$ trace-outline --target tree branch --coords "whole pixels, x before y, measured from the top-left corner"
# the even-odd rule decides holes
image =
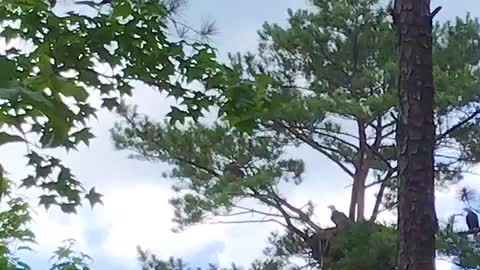
[[[266,216],[277,217],[283,218],[283,215],[271,213],[266,212],[254,209],[244,207],[235,205],[234,208],[238,208],[246,211],[241,212],[239,213],[248,214],[258,214]],[[299,218],[295,217],[291,217],[292,219],[296,219],[300,220]]]
[[[371,146],[368,144],[366,144],[366,146],[373,154],[379,158],[386,164],[389,169],[393,169],[393,167],[391,166],[389,161],[379,153],[377,149],[375,149]]]
[[[215,221],[205,223],[207,224],[237,224],[256,223],[269,223],[271,222],[276,223],[288,229],[288,226],[285,224],[277,220],[272,218],[273,219],[269,219],[251,220],[245,220],[227,221]]]
[[[279,196],[276,192],[271,189],[271,194],[275,197],[273,198],[278,204],[282,204],[285,205],[288,209],[297,214],[300,219],[304,222],[305,222],[317,231],[320,231],[321,229],[318,225],[311,220],[310,217],[301,210],[295,207]]]
[[[395,171],[396,170],[390,169],[386,175],[381,181],[382,183],[378,192],[375,203],[370,220],[371,222],[375,221],[379,213],[379,211],[384,192],[387,184],[388,179],[390,179]]]
[[[177,155],[178,156],[173,156],[168,159],[174,160],[185,163],[202,170],[216,177],[220,177],[221,175],[215,171],[215,170],[202,165],[196,162]],[[129,118],[128,114],[124,114],[124,118],[132,129],[133,129],[138,137],[147,142],[147,138],[144,136],[144,132],[137,127],[138,126],[133,116]],[[150,155],[146,150],[142,149],[141,150],[140,154],[147,156],[153,157],[155,156]],[[163,148],[156,142],[151,142],[155,144],[156,144],[159,149]],[[158,159],[160,157],[154,157]]]
[[[476,234],[480,232],[480,228],[474,228],[476,229],[465,231],[457,232],[457,234],[461,235],[465,235]]]
[[[299,230],[295,225],[294,226],[291,220],[292,217],[285,211],[280,203],[276,200],[270,201],[272,198],[267,197],[259,193],[259,192],[252,188],[250,188],[251,190],[254,194],[254,196],[268,205],[270,205],[278,210],[282,215],[285,220],[287,229],[300,236],[305,239],[306,235],[303,231]]]
[[[480,109],[478,109],[468,117],[456,124],[449,129],[445,132],[436,137],[435,142],[439,141],[443,139],[451,133],[462,127],[465,124],[480,114]]]
[[[358,150],[358,146],[354,145],[354,144],[340,138],[334,135],[318,131],[314,131],[315,134],[322,136],[328,137],[335,140],[340,142],[353,148],[357,150]]]
[[[283,127],[293,135],[300,140],[307,144],[327,157],[335,163],[345,172],[350,176],[353,177],[354,173],[349,169],[340,161],[334,158],[334,156],[326,151],[323,147],[316,142],[314,141],[290,127],[284,124],[279,121],[275,121],[275,122]]]
[[[431,18],[433,19],[442,8],[442,6],[438,6],[438,7],[434,9],[431,13]]]
[[[326,132],[330,132],[335,133],[339,135],[341,135],[352,138],[358,140],[359,138],[359,137],[352,134],[346,133],[348,132],[335,131],[329,130],[325,128],[320,127],[316,127],[315,129],[322,130]]]

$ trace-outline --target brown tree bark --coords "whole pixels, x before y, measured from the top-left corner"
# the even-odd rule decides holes
[[[367,177],[369,172],[369,168],[367,162],[369,161],[364,157],[362,158],[364,159],[361,163],[360,167],[357,166],[353,178],[353,183],[352,187],[350,204],[349,213],[349,219],[354,222],[363,222],[364,220],[365,197],[366,185],[365,187]]]
[[[365,192],[366,188],[365,186],[367,177],[370,169],[368,164],[369,158],[367,154],[367,134],[365,128],[365,121],[358,117],[357,122],[359,137],[359,151],[355,161],[355,171],[353,177],[353,181],[351,197],[349,213],[349,217],[352,221],[363,222],[364,220],[365,196]]]
[[[357,202],[358,186],[359,182],[355,174],[353,178],[353,181],[351,195],[349,211],[349,219],[353,222],[355,222],[356,218],[356,210]]]
[[[399,194],[399,214],[398,218],[399,234],[399,270],[435,270],[434,199],[434,172],[433,161],[434,139],[433,104],[433,95],[434,91],[432,65],[432,17],[430,11],[430,0],[396,0],[393,12],[397,32],[399,60],[399,90],[400,112],[397,129],[398,165],[400,183]]]

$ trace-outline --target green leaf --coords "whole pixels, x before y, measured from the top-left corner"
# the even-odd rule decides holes
[[[6,132],[0,132],[0,145],[3,145],[8,143],[17,142],[22,142],[25,140],[21,137],[16,135],[12,135]]]
[[[19,186],[22,187],[29,188],[35,186],[37,183],[37,179],[32,176],[29,176],[24,179],[20,181],[23,183]]]
[[[89,192],[85,196],[85,198],[89,201],[92,208],[98,203],[103,205],[101,198],[103,195],[100,194],[95,191],[95,187],[92,187]]]
[[[42,162],[46,161],[45,160],[44,158],[40,156],[37,152],[33,151],[30,152],[30,153],[25,156],[29,159],[29,165],[35,165],[40,166]]]
[[[93,133],[90,132],[91,129],[89,128],[83,128],[83,129],[72,134],[71,136],[75,138],[75,143],[83,142],[84,144],[88,146],[91,139],[95,137]]]
[[[14,61],[9,60],[4,56],[0,56],[0,87],[4,87],[12,83],[11,82],[11,81],[16,79],[16,66]]]
[[[131,15],[132,11],[130,4],[130,2],[126,1],[121,1],[116,7],[114,11],[114,16],[127,17],[130,15]]]
[[[71,213],[76,214],[77,212],[76,208],[77,204],[73,203],[63,203],[59,205],[61,209],[64,213]]]
[[[102,107],[104,107],[111,111],[115,108],[116,108],[120,105],[117,98],[102,98],[103,104],[102,102]]]
[[[67,80],[63,78],[59,78],[59,82],[61,82],[58,86],[58,87],[62,94],[68,97],[74,97],[76,100],[81,101],[85,101],[88,97],[89,95],[87,91],[82,87],[77,85],[75,82]]]
[[[171,110],[166,116],[170,118],[170,123],[173,124],[177,122],[177,121],[183,124],[185,120],[185,118],[189,116],[189,113],[180,109],[179,109],[176,107],[171,106]]]
[[[52,171],[53,167],[50,165],[46,165],[44,166],[37,166],[35,171],[36,173],[36,177],[39,178],[47,178],[50,174]]]
[[[41,195],[39,205],[43,205],[47,211],[49,209],[51,205],[56,204],[57,204],[57,195]]]

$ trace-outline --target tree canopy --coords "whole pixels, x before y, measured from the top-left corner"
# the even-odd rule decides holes
[[[308,10],[289,11],[289,18],[287,27],[266,23],[259,32],[260,40],[258,51],[244,54],[232,54],[230,68],[226,71],[241,74],[240,84],[221,88],[217,104],[220,109],[219,118],[213,123],[190,123],[181,127],[139,115],[134,108],[125,108],[120,112],[125,120],[113,129],[113,138],[119,150],[130,150],[135,158],[168,162],[175,166],[168,177],[173,179],[177,196],[171,200],[179,228],[212,220],[219,222],[274,222],[286,228],[286,234],[277,238],[275,248],[280,257],[299,256],[316,259],[326,269],[330,269],[323,263],[329,261],[328,245],[319,251],[317,243],[309,241],[315,237],[325,237],[331,230],[319,226],[312,218],[314,210],[313,203],[306,199],[307,207],[292,204],[282,193],[282,186],[302,184],[303,161],[289,158],[286,150],[292,145],[306,145],[326,157],[353,180],[349,216],[351,220],[360,223],[365,222],[365,189],[373,187],[379,188],[376,201],[368,221],[375,222],[379,212],[395,210],[397,203],[397,158],[395,141],[397,114],[397,56],[392,18],[388,9],[379,7],[379,2],[374,0],[350,1],[312,0],[314,7]],[[467,171],[476,164],[475,136],[478,114],[478,56],[479,22],[468,15],[451,22],[435,22],[433,32],[433,53],[435,85],[435,178],[437,187],[444,187],[459,182]],[[303,247],[284,252],[278,247],[287,240]],[[248,201],[256,201],[258,208],[246,207]],[[240,218],[253,213],[257,218]],[[356,264],[352,264],[340,266],[346,269]]]
[[[0,77],[0,123],[2,127],[0,134],[0,145],[23,142],[30,173],[23,179],[7,179],[8,168],[0,168],[0,193],[2,200],[0,219],[1,228],[0,238],[1,254],[8,257],[12,241],[33,241],[35,235],[27,229],[30,220],[29,207],[24,200],[16,196],[18,189],[36,189],[42,192],[38,202],[47,209],[54,205],[66,213],[75,213],[85,199],[93,206],[101,201],[101,196],[94,187],[86,189],[70,170],[54,155],[52,150],[76,150],[82,143],[88,146],[93,136],[88,120],[96,116],[97,109],[115,110],[122,97],[132,95],[134,83],[143,83],[177,98],[184,97],[179,108],[172,107],[171,117],[179,120],[186,113],[196,119],[212,101],[207,92],[190,88],[186,83],[200,82],[214,75],[218,65],[212,48],[200,42],[191,43],[188,39],[172,39],[167,26],[174,21],[173,13],[178,4],[172,2],[119,0],[109,4],[112,8],[105,13],[100,4],[89,1],[75,3],[72,11],[60,12],[54,6],[61,4],[54,1],[19,1],[1,0],[0,5],[0,34],[6,45],[0,54],[0,63],[2,70]],[[92,8],[94,14],[86,16],[84,11],[85,6]],[[95,105],[98,95],[101,101],[100,107]],[[71,269],[58,267],[53,269]]]

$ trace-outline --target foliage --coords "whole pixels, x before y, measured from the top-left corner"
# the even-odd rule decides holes
[[[10,188],[8,179],[4,178],[2,181],[7,186],[4,190],[4,200],[0,205],[0,269],[24,270],[31,269],[21,259],[15,256],[15,252],[23,250],[30,250],[29,244],[35,243],[33,232],[29,228],[31,220],[30,208],[28,204],[22,199],[13,195]]]
[[[210,104],[207,95],[192,91],[171,80],[173,75],[181,75],[187,81],[199,80],[212,73],[215,66],[211,49],[200,44],[190,46],[192,52],[189,56],[184,52],[185,42],[172,42],[168,40],[166,30],[168,11],[164,5],[151,1],[138,2],[121,0],[115,2],[112,12],[108,14],[99,13],[91,17],[72,12],[57,15],[46,1],[3,1],[0,10],[0,16],[3,26],[1,34],[10,46],[0,57],[2,72],[0,83],[2,91],[1,122],[8,131],[1,133],[1,144],[24,141],[28,142],[28,153],[29,165],[34,165],[35,173],[23,180],[24,187],[40,187],[48,192],[39,202],[48,208],[52,204],[58,204],[66,212],[74,212],[74,207],[79,205],[81,195],[86,195],[81,185],[61,162],[53,157],[45,156],[31,148],[45,149],[52,148],[76,149],[80,143],[88,144],[93,137],[86,121],[94,115],[96,110],[88,99],[93,90],[101,95],[102,107],[112,110],[117,106],[121,96],[132,94],[132,84],[139,81],[155,87],[178,98],[185,97],[182,104],[187,106],[186,111],[173,109],[171,115],[176,121],[184,112],[198,118],[201,110]],[[98,195],[86,196],[92,205],[98,201]],[[28,44],[29,49],[22,51],[17,48],[22,43]],[[52,179],[51,174],[58,174],[57,179]]]
[[[171,257],[167,260],[162,260],[158,258],[155,254],[151,254],[148,250],[143,250],[139,247],[137,247],[138,259],[142,267],[142,270],[202,270],[200,267],[194,268],[189,267],[182,259],[178,258]],[[280,270],[287,269],[279,262],[267,259],[268,260],[257,260],[247,269],[252,270]],[[233,264],[229,267],[220,267],[214,264],[210,264],[206,270],[237,270],[244,269]]]
[[[289,25],[285,27],[266,23],[260,32],[260,43],[257,53],[231,55],[231,68],[223,68],[223,74],[209,81],[212,88],[219,88],[220,97],[214,101],[219,107],[219,118],[212,124],[189,123],[180,126],[139,116],[133,108],[122,108],[120,113],[124,120],[112,130],[112,137],[118,149],[133,152],[132,157],[152,161],[162,161],[175,165],[171,173],[165,176],[174,179],[174,189],[178,194],[171,201],[175,209],[175,220],[180,228],[202,222],[228,223],[273,222],[285,227],[285,235],[293,239],[277,239],[279,243],[294,243],[301,245],[274,249],[280,254],[305,256],[309,230],[319,234],[323,229],[310,218],[314,210],[311,202],[306,199],[306,207],[293,205],[282,193],[282,188],[302,184],[303,161],[290,159],[286,153],[290,146],[306,145],[327,158],[352,179],[352,198],[349,215],[352,220],[363,221],[366,189],[375,186],[379,189],[370,222],[374,222],[380,211],[393,209],[396,205],[396,148],[395,144],[397,105],[395,35],[388,10],[380,8],[377,0],[347,1],[315,0],[310,10],[289,11]],[[478,95],[479,72],[475,65],[479,60],[480,23],[468,15],[453,22],[436,23],[434,29],[434,50],[436,137],[435,166],[437,187],[444,187],[460,181],[464,172],[477,163],[478,150],[475,146],[478,114]],[[381,252],[394,252],[394,246],[385,246],[366,255],[352,244],[351,257],[336,260],[337,266],[346,269],[359,262],[355,254],[378,258],[378,262],[367,262],[379,266],[394,265],[394,260]],[[371,241],[372,246],[382,239],[393,239],[386,229],[370,239],[363,239],[359,231],[358,241]],[[356,241],[356,235],[341,242]]]
[[[328,254],[323,254],[324,259],[320,264],[326,269],[338,269],[342,270],[353,269],[394,269],[397,263],[397,234],[396,229],[392,226],[367,222],[365,223],[353,223],[351,227],[345,231],[337,231],[334,237],[330,239],[325,247],[328,251]],[[265,254],[269,258],[285,263],[291,261],[293,257],[308,262],[305,264],[315,270],[316,263],[314,259],[315,255],[308,246],[308,242],[304,241],[296,235],[287,231],[285,234],[273,233],[269,240],[269,245],[265,250]]]
[[[396,63],[395,36],[388,11],[374,7],[378,1],[313,1],[315,8],[311,10],[290,11],[289,27],[283,28],[274,24],[265,24],[260,33],[261,40],[258,54],[232,55],[233,63],[252,84],[263,85],[265,80],[257,81],[252,75],[267,74],[272,82],[266,95],[261,91],[255,97],[267,95],[269,102],[263,103],[264,113],[248,109],[242,113],[252,115],[257,126],[276,124],[277,131],[286,133],[293,140],[310,146],[331,160],[342,170],[352,177],[357,197],[351,202],[350,217],[354,216],[355,204],[357,204],[357,218],[363,215],[364,189],[373,185],[365,182],[369,172],[379,177],[371,183],[381,183],[395,201],[396,172],[392,171],[396,165],[395,143],[396,109]],[[436,23],[434,31],[434,57],[437,140],[436,151],[436,179],[439,186],[461,181],[463,172],[475,163],[478,153],[474,144],[476,126],[473,122],[480,112],[477,107],[478,93],[473,90],[478,84],[478,69],[470,63],[478,63],[479,22],[467,15],[464,19],[457,18],[456,22]],[[462,51],[461,59],[447,60],[456,57],[458,50]],[[459,43],[460,36],[467,41],[465,46]]]
[[[211,127],[199,124],[190,125],[183,129],[178,129],[165,123],[151,123],[148,118],[143,118],[134,111],[126,109],[123,114],[129,126],[117,125],[113,131],[113,135],[116,147],[120,149],[130,149],[136,153],[132,157],[149,160],[167,161],[177,166],[169,176],[180,180],[173,187],[179,196],[171,201],[175,208],[175,220],[181,228],[186,225],[191,225],[218,215],[228,216],[231,211],[239,211],[245,214],[264,214],[260,211],[256,211],[243,208],[240,204],[242,200],[255,199],[270,207],[276,208],[280,211],[301,213],[301,217],[309,219],[308,214],[296,209],[278,195],[277,185],[282,181],[292,182],[300,185],[303,171],[303,163],[297,160],[282,158],[284,144],[281,138],[261,133],[251,136],[230,129],[221,124],[215,124]],[[264,215],[270,217],[282,218],[282,215]],[[273,221],[269,219],[264,222]],[[282,209],[286,207],[291,209]]]
[[[0,76],[0,146],[15,143],[25,143],[30,174],[15,187],[42,190],[38,203],[47,209],[55,205],[66,213],[75,213],[85,199],[93,206],[101,201],[101,196],[93,187],[87,190],[68,168],[52,154],[56,150],[76,150],[82,143],[88,146],[93,136],[87,121],[96,115],[95,96],[99,95],[102,109],[114,110],[119,104],[122,97],[132,95],[133,84],[143,83],[180,100],[178,107],[173,107],[170,116],[173,121],[181,121],[187,116],[197,119],[212,102],[208,92],[188,88],[187,83],[200,83],[215,75],[220,65],[216,63],[214,49],[198,42],[192,43],[183,39],[172,41],[167,29],[168,23],[174,22],[174,14],[180,6],[177,1],[142,1],[116,0],[109,11],[103,12],[100,6],[93,1],[78,1],[72,11],[60,14],[56,10],[57,1],[26,1],[0,0],[0,37],[8,44],[0,54],[0,65],[2,69]],[[0,213],[0,255],[5,266],[12,263],[13,256],[8,248],[10,241],[33,241],[33,234],[25,227],[30,218],[26,203],[17,198],[4,202],[6,210]],[[81,261],[85,257],[71,257],[68,246],[57,254],[57,262],[52,269],[85,269]],[[0,199],[8,194],[4,188],[4,170],[0,169]],[[94,15],[79,14],[77,10],[85,10],[89,6]]]
[[[233,78],[229,86],[221,88],[222,97],[218,100],[221,118],[241,131],[250,128],[250,136],[270,136],[270,141],[277,141],[282,148],[290,143],[307,145],[326,157],[352,178],[353,184],[351,205],[349,214],[352,219],[363,219],[366,188],[381,185],[371,220],[375,220],[382,204],[385,211],[395,205],[396,174],[395,133],[395,113],[396,95],[395,82],[396,62],[393,29],[386,10],[375,8],[376,1],[357,1],[353,3],[323,0],[314,2],[316,9],[290,12],[290,26],[285,29],[275,25],[265,24],[260,34],[261,40],[258,53],[232,57],[233,69],[225,73]],[[464,20],[459,19],[454,23],[437,24],[435,30],[436,77],[438,81],[436,87],[438,95],[437,120],[436,180],[440,186],[461,181],[463,171],[475,163],[475,148],[463,134],[474,133],[474,128],[466,121],[475,119],[479,112],[473,109],[478,95],[468,89],[477,83],[478,72],[469,66],[470,61],[448,63],[447,59],[461,49],[471,57],[475,57],[476,43],[460,48],[456,41],[459,35],[465,40],[477,40],[479,23],[467,16]],[[173,148],[168,140],[158,140],[156,148],[148,143],[150,135],[129,139],[133,129],[142,131],[143,126],[157,126],[154,122],[146,119],[140,125],[114,131],[120,149],[138,150],[149,144],[144,154],[149,155],[162,149],[162,160],[168,159],[176,165],[193,160],[179,160],[175,154],[167,154],[164,149]],[[189,137],[194,138],[202,137],[192,128]],[[244,79],[239,82],[234,73],[243,73]],[[466,89],[453,91],[446,85],[450,84],[457,84],[456,89]],[[468,118],[458,117],[460,111],[466,114]],[[176,129],[174,125],[168,125],[165,130]],[[191,147],[203,149],[193,142]],[[459,80],[459,74],[468,78]],[[459,121],[446,121],[447,117]],[[199,211],[189,211],[196,216]],[[189,177],[197,177],[193,171]],[[458,101],[452,101],[456,94]],[[204,157],[193,157],[199,160]]]
[[[376,224],[366,223],[358,223],[351,227],[349,231],[339,235],[333,242],[331,248],[331,254],[328,258],[326,263],[330,265],[332,269],[352,270],[353,269],[395,269],[397,262],[397,249],[398,237],[396,229],[390,226],[384,226]]]
[[[306,230],[319,232],[321,228],[311,218],[313,207],[309,201],[305,207],[293,206],[280,192],[281,184],[301,185],[304,161],[285,157],[287,146],[305,144],[325,156],[351,177],[354,184],[350,218],[363,219],[364,195],[366,187],[381,184],[372,221],[376,218],[381,203],[389,207],[395,204],[393,193],[396,187],[395,167],[396,61],[393,29],[386,10],[378,7],[377,0],[347,1],[315,0],[311,10],[289,11],[289,26],[285,28],[267,23],[260,32],[260,40],[258,53],[232,56],[232,67],[226,67],[216,62],[214,50],[205,44],[169,40],[166,29],[173,7],[154,1],[116,0],[110,11],[89,16],[74,13],[56,14],[51,7],[55,2],[2,0],[0,5],[1,35],[8,42],[8,48],[0,56],[2,71],[0,77],[0,122],[4,129],[0,134],[0,145],[21,142],[26,143],[28,163],[34,172],[21,181],[22,187],[43,189],[39,202],[47,208],[53,205],[68,213],[74,213],[84,198],[93,205],[102,201],[93,187],[87,191],[63,163],[48,152],[53,149],[77,149],[82,142],[87,145],[93,137],[87,122],[97,112],[90,99],[92,92],[101,95],[102,108],[119,110],[126,122],[114,128],[113,137],[118,148],[135,151],[137,158],[165,161],[176,166],[169,176],[177,180],[174,188],[179,195],[171,200],[175,208],[175,220],[181,227],[212,220],[216,222],[276,222],[305,247]],[[480,23],[468,16],[451,23],[436,24],[434,31],[437,143],[437,183],[442,184],[460,181],[462,170],[476,163],[479,155],[476,138],[478,109],[478,42]],[[120,106],[120,98],[131,95],[134,83],[143,83],[178,99],[180,104],[168,114],[170,122],[158,123],[141,117],[133,110]],[[0,237],[4,267],[16,264],[7,245],[13,240],[32,240],[33,234],[23,227],[30,219],[25,203],[13,197],[0,222],[15,222]],[[357,240],[379,246],[379,240],[391,239],[388,230],[363,238],[372,227],[360,227],[349,237],[337,241],[337,248],[349,244],[348,254],[332,263],[348,270],[365,250],[358,249]],[[84,255],[71,253],[71,244],[58,250],[53,269],[75,269],[87,266]],[[212,104],[219,105],[219,121],[212,125],[196,123]],[[379,260],[371,263],[376,266],[391,265],[390,257],[380,252],[390,252],[393,247],[383,246],[369,255]],[[152,257],[154,263],[168,269],[184,268],[182,261],[161,262]],[[253,269],[269,269],[283,267],[283,260],[257,264]],[[231,220],[247,214],[260,218],[252,220]],[[246,207],[245,201],[261,202],[260,208]],[[303,251],[293,246],[281,252],[285,254]],[[189,116],[196,122],[180,127]],[[19,50],[19,43],[28,44],[28,50]],[[193,82],[203,86],[198,89],[188,88]],[[374,179],[367,177],[373,171]]]
[[[54,253],[54,254],[50,260],[54,260],[54,263],[50,269],[51,270],[90,270],[89,265],[92,260],[88,255],[81,252],[76,252],[74,249],[75,241],[71,239],[65,241],[64,245],[59,247]]]
[[[437,252],[441,258],[451,261],[455,265],[465,269],[480,269],[480,257],[478,251],[480,244],[476,236],[461,234],[457,231],[454,231],[455,215],[450,218],[450,219],[437,239]]]

